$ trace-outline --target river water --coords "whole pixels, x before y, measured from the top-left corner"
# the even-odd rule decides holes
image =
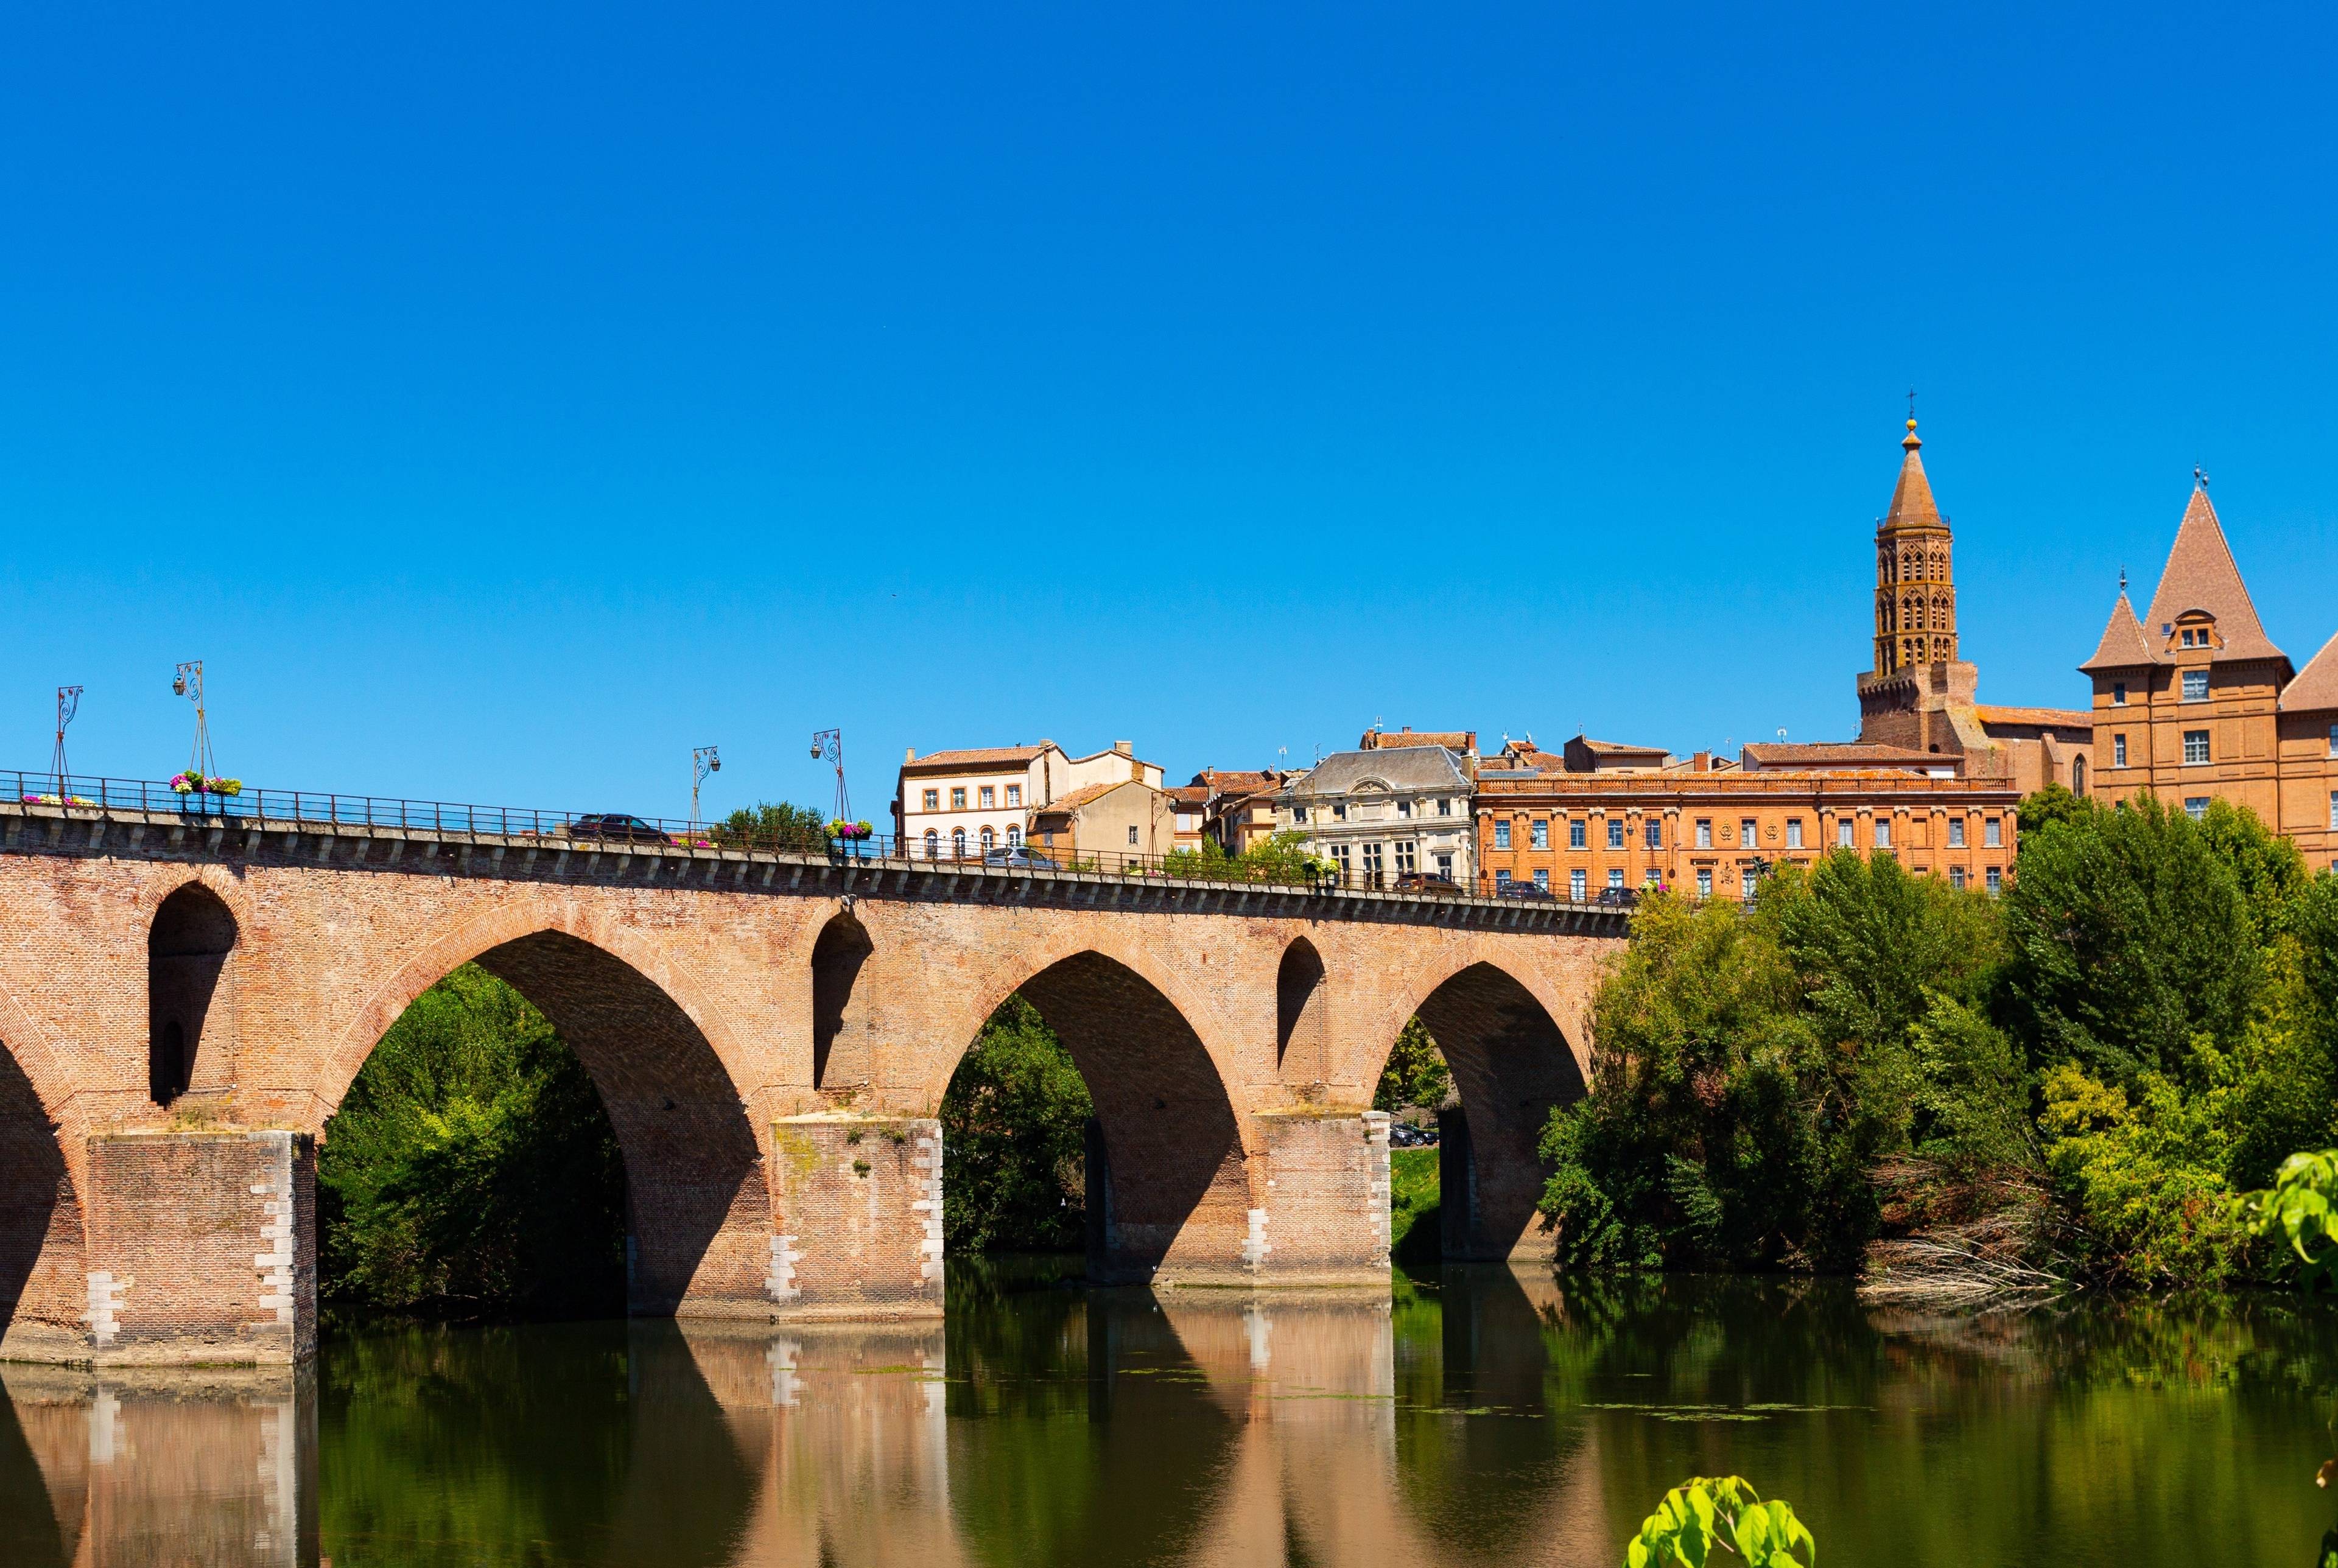
[[[1617,1564],[1623,1542],[1665,1486],[1691,1474],[1739,1472],[1795,1504],[1831,1564],[2309,1565],[2338,1505],[2311,1477],[2332,1451],[2338,1313],[2276,1295],[2189,1304],[2095,1300],[2018,1317],[1934,1320],[1865,1309],[1841,1282],[1646,1278],[1571,1288],[1500,1269],[1435,1271],[1378,1296],[1082,1289],[1013,1269],[955,1264],[946,1324],[716,1330],[662,1322],[339,1332],[307,1371],[130,1376],[0,1367],[0,1563],[49,1564]]]

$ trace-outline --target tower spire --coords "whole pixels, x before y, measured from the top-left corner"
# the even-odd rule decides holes
[[[1877,570],[1874,674],[1883,676],[1917,665],[1956,662],[1958,657],[1950,531],[1939,510],[1922,463],[1911,391],[1911,410],[1901,445],[1904,456],[1889,511],[1877,528]]]

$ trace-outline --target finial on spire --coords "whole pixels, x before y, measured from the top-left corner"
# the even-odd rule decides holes
[[[2196,465],[2194,471],[2196,490],[2206,492],[2209,486],[2210,479],[2200,466]]]
[[[2123,564],[2119,572],[2118,586],[2121,596],[2125,595],[2127,586],[2127,572]]]

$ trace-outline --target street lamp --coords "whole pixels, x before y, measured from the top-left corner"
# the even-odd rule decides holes
[[[65,730],[77,712],[78,702],[84,689],[79,685],[57,688],[55,738],[53,757],[53,771],[55,776],[60,804],[69,804],[71,797],[67,785],[68,770],[65,744]]]
[[[202,661],[178,662],[172,690],[174,695],[184,697],[195,705],[196,724],[188,773],[209,779],[213,769],[213,761],[207,732]]]
[[[693,749],[693,778],[691,804],[691,825],[694,828],[700,825],[700,792],[702,784],[707,776],[720,770],[721,764],[716,745],[707,745]]]

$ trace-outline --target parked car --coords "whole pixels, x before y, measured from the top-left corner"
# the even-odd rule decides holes
[[[1392,1147],[1434,1147],[1439,1142],[1438,1130],[1433,1126],[1423,1126],[1403,1122],[1393,1122],[1390,1129],[1390,1142]]]
[[[637,817],[625,814],[606,813],[581,816],[567,825],[564,831],[568,838],[578,839],[666,845],[673,842],[670,836]]]
[[[1400,873],[1394,882],[1395,890],[1459,895],[1459,888],[1452,878],[1439,873],[1416,871]]]
[[[1600,890],[1596,900],[1596,904],[1604,907],[1628,909],[1636,907],[1639,898],[1638,891],[1628,887],[1606,887]]]
[[[1496,897],[1526,900],[1552,901],[1555,897],[1548,889],[1531,881],[1513,880],[1498,885]]]
[[[1046,856],[1036,854],[1021,845],[1011,845],[990,849],[983,854],[982,861],[985,866],[1018,869],[1060,869],[1057,862]]]

